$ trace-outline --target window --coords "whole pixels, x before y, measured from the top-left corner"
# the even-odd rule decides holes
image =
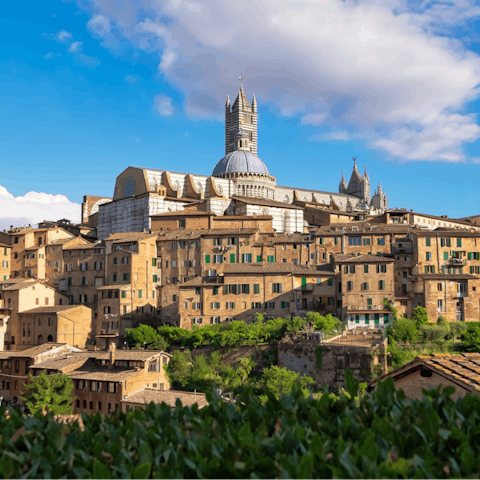
[[[361,284],[361,290],[364,291],[369,290],[369,283],[367,282],[365,282]]]
[[[205,262],[206,264],[210,263],[210,255],[206,255],[205,258]]]
[[[227,302],[226,304],[226,308],[229,309],[235,309],[235,302]]]
[[[275,261],[275,257],[272,255],[268,256],[267,257],[267,262],[270,263],[274,263]]]
[[[220,322],[220,317],[211,317],[211,322],[209,323],[214,324],[219,324]]]
[[[266,308],[269,309],[274,309],[275,307],[275,303],[273,302],[267,302],[266,304]]]
[[[431,238],[426,238],[426,246],[431,246]]]
[[[263,305],[259,302],[252,302],[252,309],[261,309],[261,305]]]
[[[121,294],[121,298],[126,298],[126,291],[123,291],[122,289]]]
[[[379,290],[384,290],[385,288],[385,280],[380,280],[379,283]]]
[[[254,294],[259,294],[260,292],[260,285],[258,284],[254,284]]]
[[[377,244],[379,245],[383,245],[381,246],[385,245],[385,239],[383,238],[377,238]]]
[[[201,324],[202,322],[202,318],[200,317],[201,318],[196,317],[198,318],[194,318],[193,321],[194,324]]]
[[[349,291],[353,290],[353,281],[348,281],[347,284],[347,291]]]
[[[252,254],[250,253],[246,254],[242,254],[242,263],[252,263]]]
[[[382,265],[377,264],[376,269],[376,273],[386,273],[387,271],[387,266],[386,264],[382,264]]]
[[[363,241],[363,245],[370,245],[371,243],[371,239],[369,238],[364,238]]]
[[[327,285],[330,286],[334,285],[333,284],[333,279],[331,278],[330,277],[327,281]]]
[[[438,283],[437,285],[437,289],[438,291],[442,291],[442,283]]]
[[[238,241],[238,238],[236,237],[229,237],[228,240],[228,245],[237,245]]]
[[[213,287],[213,295],[217,295],[219,292],[219,287],[217,286],[215,287]]]
[[[462,238],[457,238],[456,241],[456,246],[458,247],[462,247]]]
[[[351,273],[349,274],[354,274],[355,272],[355,265],[345,265],[344,268],[344,273],[346,274]]]
[[[213,255],[213,263],[223,263],[223,256],[221,255]]]
[[[437,304],[437,308],[438,312],[443,312],[443,299],[438,299]]]
[[[176,302],[177,300],[177,296],[175,293],[172,297],[173,302]]]
[[[319,243],[320,245],[324,245],[324,238],[322,237],[319,238]]]
[[[221,246],[222,244],[222,238],[214,238],[213,241],[213,245],[216,246]]]
[[[458,282],[457,285],[457,293],[460,294],[465,294],[467,289],[467,285],[466,283],[462,283]]]
[[[358,246],[362,245],[362,237],[355,237],[351,236],[348,238],[349,246]]]
[[[367,307],[369,310],[372,309],[373,304],[373,300],[369,298],[368,300],[367,298]]]
[[[178,242],[178,248],[181,249],[185,249],[186,247],[186,241],[184,240],[182,240]]]
[[[220,302],[211,302],[211,309],[220,309]]]
[[[240,286],[238,286],[239,287],[237,291],[237,284],[234,285],[225,285],[224,288],[224,293],[227,294],[235,294],[240,293]]]
[[[113,260],[113,264],[117,264],[117,257],[114,257]]]
[[[431,261],[432,259],[432,252],[426,252],[426,261]]]
[[[186,220],[184,219],[180,219],[182,220],[178,220],[178,227],[181,228],[185,228],[186,224]]]
[[[203,305],[203,303],[201,302],[193,302],[192,305],[192,309],[202,309]]]
[[[245,294],[249,294],[250,292],[250,285],[248,284],[242,284],[241,287],[241,293]]]
[[[128,273],[124,273],[123,276],[123,281],[128,281],[129,279],[129,275]]]
[[[272,283],[273,293],[282,293],[282,283]]]

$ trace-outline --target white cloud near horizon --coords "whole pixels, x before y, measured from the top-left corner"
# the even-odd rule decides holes
[[[316,128],[318,133],[310,138],[322,140],[329,132],[364,141],[371,148],[379,149],[403,161],[433,161],[456,162],[469,160],[463,150],[465,144],[480,139],[480,128],[476,116],[464,113],[468,104],[479,97],[480,57],[453,35],[480,16],[480,8],[475,0],[412,2],[408,0],[322,0],[244,0],[239,3],[208,0],[168,0],[161,2],[146,0],[90,0],[89,7],[93,13],[87,26],[109,44],[108,37],[116,35],[159,57],[159,73],[184,93],[186,113],[197,116],[220,116],[225,97],[238,89],[238,74],[243,71],[245,90],[250,97],[255,91],[259,105],[272,104],[281,115],[299,118],[300,124]]]
[[[81,222],[81,205],[71,201],[65,196],[31,191],[22,196],[15,196],[4,187],[0,185],[0,229],[9,229],[11,225],[18,227],[30,224],[35,227],[39,222],[46,220],[55,221],[64,218],[66,218],[75,223]]]

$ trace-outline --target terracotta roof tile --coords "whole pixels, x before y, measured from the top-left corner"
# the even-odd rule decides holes
[[[263,263],[261,264],[225,264],[224,271],[225,275],[232,274],[256,274],[260,275],[281,273],[299,275],[305,274],[306,275],[334,275],[329,264],[314,266],[306,266],[296,265],[289,263]]]
[[[153,237],[155,237],[158,235],[155,233],[141,232],[118,232],[120,233],[115,233],[106,238],[105,241],[113,241],[113,243],[121,243],[126,242],[139,241]]]
[[[340,263],[388,263],[396,261],[392,258],[382,256],[374,255],[366,255],[344,254],[336,254],[334,256],[335,262]]]
[[[29,314],[34,313],[53,313],[62,312],[74,309],[75,309],[83,306],[78,304],[76,305],[63,305],[51,306],[37,307],[29,310],[25,310],[21,312],[19,312],[19,315],[25,314],[25,313]],[[82,307],[85,308],[85,305]]]

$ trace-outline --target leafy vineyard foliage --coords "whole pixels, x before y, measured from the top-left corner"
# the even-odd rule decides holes
[[[450,398],[453,388],[428,391],[422,401],[407,401],[401,391],[395,391],[392,379],[380,384],[375,392],[358,395],[359,385],[347,373],[347,392],[343,395],[320,395],[316,398],[305,398],[300,389],[278,398],[270,393],[265,403],[249,389],[237,397],[236,403],[224,402],[212,393],[208,395],[210,405],[200,410],[196,406],[184,408],[179,401],[174,411],[165,405],[148,405],[145,410],[136,410],[128,413],[116,412],[113,416],[83,415],[84,432],[76,425],[59,425],[54,422],[51,414],[25,418],[17,411],[11,411],[8,420],[4,407],[0,407],[0,476],[4,478],[318,478],[478,478],[480,474],[480,396],[469,395],[455,402]]]

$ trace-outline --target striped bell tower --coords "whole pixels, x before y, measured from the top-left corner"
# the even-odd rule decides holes
[[[237,146],[236,136],[239,130],[247,132],[249,149],[251,153],[258,155],[257,115],[257,102],[254,94],[251,105],[247,99],[241,82],[238,95],[232,107],[228,95],[225,107],[225,155],[238,149]]]

